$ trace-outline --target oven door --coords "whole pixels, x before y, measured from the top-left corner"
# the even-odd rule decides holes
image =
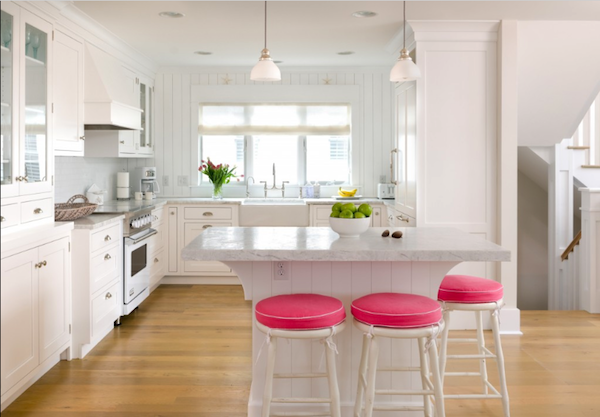
[[[149,281],[150,277],[148,265],[148,248],[149,238],[158,232],[153,229],[148,229],[138,234],[124,238],[124,287],[123,298],[124,304],[129,304],[149,286]]]

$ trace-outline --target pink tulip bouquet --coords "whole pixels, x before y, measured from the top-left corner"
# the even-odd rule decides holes
[[[230,183],[231,178],[237,178],[234,173],[236,166],[231,167],[227,164],[220,164],[216,165],[211,162],[209,157],[206,161],[202,160],[201,165],[198,170],[203,174],[205,174],[213,185],[213,199],[222,199],[222,185]],[[241,175],[242,179],[243,175]]]

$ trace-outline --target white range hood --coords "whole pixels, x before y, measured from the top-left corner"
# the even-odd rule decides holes
[[[134,72],[112,56],[91,44],[87,44],[85,54],[84,126],[86,130],[136,130],[141,129],[141,111],[139,99],[139,80]]]

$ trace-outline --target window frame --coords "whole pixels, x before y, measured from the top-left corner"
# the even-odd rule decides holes
[[[349,104],[351,111],[351,131],[349,145],[349,159],[350,167],[349,180],[351,185],[359,184],[361,169],[358,155],[363,143],[361,121],[359,116],[362,111],[359,86],[349,85],[305,86],[295,85],[243,85],[227,86],[217,85],[211,86],[193,85],[191,89],[191,113],[192,132],[198,132],[199,120],[199,106],[207,104],[231,104],[250,105],[259,103],[272,104],[320,104],[325,105],[335,103]],[[192,134],[191,164],[190,178],[194,178],[198,173],[197,168],[200,164],[200,133]],[[302,136],[298,142],[300,154],[304,159],[300,165],[304,171],[301,177],[299,172],[299,182],[306,178],[306,137]],[[247,157],[252,141],[251,135],[244,135],[245,151],[244,153],[246,172],[252,172],[251,162]],[[199,176],[196,188],[206,188],[211,186],[207,182],[201,181]],[[229,184],[235,186],[246,186],[247,173],[244,180]]]

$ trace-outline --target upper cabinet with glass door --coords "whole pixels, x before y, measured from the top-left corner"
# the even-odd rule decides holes
[[[0,43],[1,55],[1,163],[0,171],[2,198],[17,196],[19,192],[19,184],[16,179],[19,174],[18,133],[18,85],[14,80],[18,73],[18,61],[17,49],[19,36],[18,32],[19,8],[10,3],[2,2],[1,19],[0,23],[1,37]]]
[[[51,57],[51,41],[52,25],[25,10],[21,10],[21,46],[20,89],[22,96],[20,127],[20,194],[35,194],[52,190],[51,176],[52,170],[51,148],[49,146],[49,121],[50,93],[49,72]]]
[[[154,95],[154,88],[151,80],[140,78],[139,94],[140,100],[140,108],[142,109],[141,118],[141,129],[139,132],[139,153],[153,155],[154,151],[154,119],[153,115]]]

